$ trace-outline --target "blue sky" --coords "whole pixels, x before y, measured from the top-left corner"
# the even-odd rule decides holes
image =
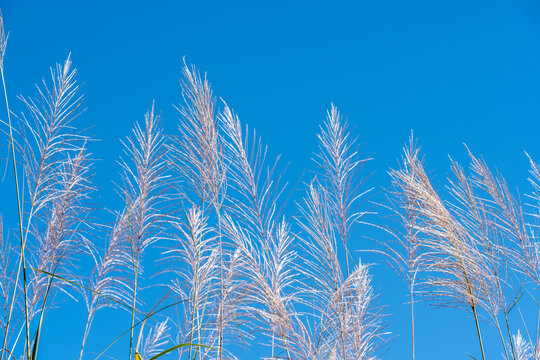
[[[133,122],[139,120],[155,99],[166,129],[175,129],[178,116],[172,105],[180,102],[179,82],[182,57],[207,73],[215,92],[237,111],[242,121],[257,130],[274,155],[281,154],[290,165],[288,174],[293,183],[305,168],[312,167],[311,158],[316,146],[315,135],[332,101],[355,128],[366,153],[372,155],[370,185],[378,189],[390,185],[386,170],[395,164],[412,128],[419,140],[436,183],[443,185],[449,166],[448,154],[459,160],[465,160],[464,143],[503,173],[512,187],[526,188],[528,166],[524,151],[540,162],[540,5],[533,0],[479,1],[400,1],[394,0],[337,2],[269,2],[97,1],[92,2],[3,0],[0,4],[10,36],[5,63],[7,87],[14,104],[16,94],[32,94],[33,84],[47,74],[49,67],[71,55],[87,98],[87,110],[79,122],[101,141],[93,145],[92,151],[98,159],[95,181],[104,200],[114,197],[112,182],[117,167],[115,162],[122,148],[119,140],[129,134]],[[466,359],[466,353],[478,354],[473,323],[464,312],[418,306],[418,359]],[[389,329],[397,336],[385,359],[402,359],[408,357],[408,317],[404,285],[382,264],[374,268],[375,282],[389,316]],[[59,334],[43,338],[44,359],[71,357],[77,349],[82,331],[74,319],[52,310],[47,325]],[[487,349],[491,359],[500,356],[499,349]],[[367,248],[367,240],[359,239],[356,249]],[[3,189],[0,199],[8,199]],[[85,316],[79,304],[80,319]]]

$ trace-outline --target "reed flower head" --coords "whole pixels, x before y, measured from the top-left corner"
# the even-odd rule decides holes
[[[146,336],[141,353],[142,359],[149,359],[161,352],[167,344],[169,339],[167,333],[170,330],[168,324],[168,319],[158,323],[153,327],[149,330]]]
[[[183,180],[188,183],[190,190],[196,194],[202,203],[206,202],[220,208],[222,200],[222,192],[225,182],[225,168],[222,158],[222,145],[220,144],[218,118],[215,113],[215,100],[209,83],[206,78],[202,79],[195,67],[189,67],[184,63],[183,71],[182,92],[185,104],[178,108],[182,118],[179,127],[180,136],[176,140],[176,146],[170,147],[175,165]]]
[[[1,11],[0,12],[0,69],[4,70],[3,69],[5,52],[6,50],[8,34],[6,34],[4,27],[4,22],[3,17]]]

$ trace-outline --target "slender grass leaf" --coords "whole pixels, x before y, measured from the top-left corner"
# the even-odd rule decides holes
[[[186,301],[187,300],[182,300],[168,305],[157,310],[152,312],[149,312],[145,317],[145,318],[137,322],[131,327],[125,331],[118,337],[94,359],[96,360],[100,358],[105,352],[119,340],[124,336],[131,331],[131,329],[137,326],[149,318],[164,310],[177,305]]]
[[[189,343],[182,343],[184,344],[179,344],[172,347],[161,352],[148,360],[154,360],[160,358],[160,357],[169,353],[179,348],[187,346],[203,347],[205,348],[214,349],[211,347],[199,344]]]

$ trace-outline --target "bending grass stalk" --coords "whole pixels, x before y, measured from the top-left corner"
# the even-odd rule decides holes
[[[53,273],[42,270],[35,268],[30,268],[34,271],[37,271],[47,275],[51,278],[50,279],[47,289],[46,295],[42,307],[39,325],[36,335],[36,339],[34,345],[33,353],[37,353],[37,343],[39,339],[40,329],[42,324],[43,318],[44,307],[48,296],[50,287],[51,287],[53,278],[59,279],[70,284],[89,291],[98,295],[102,296],[123,306],[130,310],[135,311],[130,305],[126,304],[106,295],[96,291],[77,283],[64,278]],[[86,326],[80,353],[79,360],[82,359],[83,354],[85,345],[89,332],[91,321],[87,322],[87,326]]]
[[[149,359],[147,360],[155,360],[179,348],[187,346],[191,346],[202,347],[212,349],[214,348],[207,346],[199,344],[185,343],[182,344],[179,344],[172,347],[163,351]]]
[[[485,355],[482,337],[480,329],[478,317],[476,308],[476,304],[474,300],[472,288],[471,284],[466,271],[464,265],[463,261],[461,257],[458,257],[462,267],[462,271],[465,278],[465,281],[467,286],[467,290],[471,297],[471,303],[470,305],[473,312],[478,338],[482,356],[482,359],[485,360]],[[453,245],[457,248],[455,244]]]
[[[4,351],[8,352],[8,353],[12,358],[16,360],[16,357],[15,356],[9,349],[5,348],[1,350],[3,351],[2,352]]]
[[[40,313],[40,317],[38,325],[36,332],[35,338],[32,351],[31,359],[34,360],[36,359],[37,355],[38,346],[43,322],[46,302],[47,302],[50,291],[52,285],[53,277],[49,277],[49,281],[47,287],[47,288]]]
[[[35,268],[28,268],[34,271],[37,271],[47,275],[63,281],[69,283],[69,284],[91,292],[108,299],[120,305],[131,311],[134,309],[128,304],[122,302],[114,298],[107,295],[91,289],[85,286],[64,278],[58,275],[42,270]],[[145,314],[140,311],[136,310],[134,311],[136,311],[140,314]]]
[[[169,305],[163,307],[157,310],[155,310],[159,305],[162,301],[166,299],[173,289],[172,287],[156,304],[145,316],[144,318],[136,323],[129,329],[124,332],[118,337],[94,359],[97,360],[111,347],[121,338],[129,332],[133,330],[132,329],[156,314],[160,312],[169,308],[185,302],[186,300],[181,300],[173,303]]]
[[[49,294],[52,287],[52,284],[55,277],[56,271],[60,263],[61,257],[56,264],[54,268],[54,272],[51,272],[52,276],[50,276],[47,286],[40,313],[40,317],[38,325],[36,332],[34,343],[32,351],[32,355],[31,360],[35,360],[37,356],[37,352],[40,338],[41,330],[44,318],[44,315]]]
[[[3,360],[4,350],[6,347],[9,328],[10,324],[20,275],[21,267],[23,272],[23,285],[24,301],[25,317],[26,339],[26,348],[27,354],[30,354],[30,342],[28,318],[27,280],[26,274],[24,234],[23,225],[22,208],[18,177],[17,166],[15,154],[15,146],[12,127],[10,112],[6,88],[3,65],[3,61],[0,66],[0,70],[6,107],[9,129],[9,135],[12,154],[14,176],[16,191],[18,211],[20,239],[21,256],[20,258],[13,291],[8,318],[6,324],[6,328],[3,341],[2,351],[0,356],[0,360]]]
[[[118,337],[98,355],[95,359],[96,360],[103,356],[107,350],[111,347],[119,340],[125,335],[129,332],[135,327],[142,323],[147,319],[156,314],[171,307],[175,306],[185,301],[186,300],[182,300],[171,304],[164,307],[155,311],[153,311],[153,310],[146,315],[144,319],[139,321],[134,324],[134,326],[125,331]]]
[[[464,279],[464,283],[462,283],[466,290],[469,298],[465,301],[471,309],[473,313],[478,337],[480,347],[483,360],[485,360],[485,355],[482,337],[479,324],[478,317],[473,289],[473,285],[470,280],[468,275],[467,268],[461,255],[460,256],[462,249],[457,245],[456,240],[452,240],[452,236],[455,236],[458,240],[461,236],[459,229],[452,227],[451,230],[452,234],[448,240],[455,250],[456,254],[450,255],[456,257],[459,262],[459,271],[463,275]],[[447,211],[445,207],[443,206],[444,210]],[[416,157],[413,161],[417,161]],[[427,185],[423,184],[424,188]],[[409,164],[411,162],[409,159]]]
[[[471,297],[471,303],[470,305],[473,312],[479,343],[483,360],[485,360],[485,355],[482,337],[480,329],[478,317],[476,308],[476,304],[474,300],[472,287],[465,268],[462,258],[458,256],[461,266],[467,288],[467,290]],[[458,248],[454,243],[454,247]]]
[[[458,256],[462,268],[462,272],[464,276],[466,285],[467,286],[467,290],[471,297],[471,303],[470,305],[473,312],[480,347],[483,360],[485,360],[485,355],[482,337],[480,329],[478,317],[476,308],[476,304],[473,295],[472,285],[471,285],[462,257]],[[453,244],[455,248],[459,251],[456,244]]]
[[[101,296],[108,298],[129,309],[131,309],[130,305],[125,304],[105,295],[81,285],[71,281],[49,272],[37,269],[32,269],[41,272],[48,275],[52,278],[56,278],[90,291],[91,291]],[[182,300],[159,310],[151,314],[152,315],[171,306],[176,305],[183,302],[185,300]],[[167,292],[167,293],[158,303],[151,311],[151,312],[169,295],[172,289]],[[146,315],[145,318],[136,324],[134,325],[136,326],[142,322],[143,324],[150,316]],[[139,343],[141,336],[139,334]]]

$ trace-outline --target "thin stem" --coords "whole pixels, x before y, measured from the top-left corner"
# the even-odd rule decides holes
[[[93,317],[91,313],[89,312],[85,328],[82,342],[81,347],[80,353],[79,360],[82,360],[84,350],[87,339],[93,319],[91,318]]]
[[[194,290],[193,302],[192,313],[191,325],[190,338],[190,344],[193,344],[195,320],[196,317],[198,322],[199,320],[198,311],[197,307],[198,295],[198,290],[199,282],[198,284],[199,274],[200,254],[198,245],[197,245],[191,224],[186,214],[187,223],[193,243],[194,248],[195,246],[197,259],[194,275],[195,279]],[[188,358],[191,359],[192,349],[193,345],[190,345],[189,350]],[[200,342],[200,335],[198,340]]]
[[[54,278],[53,277],[49,277],[49,279],[46,292],[44,298],[41,310],[40,317],[37,330],[36,333],[36,337],[34,341],[34,348],[33,352],[37,353],[38,346],[40,338],[40,334],[43,322],[46,303],[48,299],[52,285],[53,280]],[[28,355],[29,359],[31,357],[30,352]]]
[[[220,265],[220,295],[219,318],[219,359],[222,360],[223,358],[223,309],[224,305],[223,296],[223,266],[224,268],[223,259],[223,253],[222,236],[220,208],[217,204],[216,206],[216,211],[218,219],[219,243]]]
[[[349,265],[349,254],[346,243],[344,243],[344,246],[346,258],[346,264],[347,278],[348,278],[350,274]]]
[[[504,337],[501,330],[500,325],[496,316],[494,316],[495,321],[496,325],[503,347],[505,354],[505,358],[508,360],[510,359],[509,356],[507,349],[507,346],[505,342]]]
[[[136,306],[137,290],[137,273],[137,269],[138,267],[137,262],[134,262],[134,286],[133,299],[133,303],[132,304],[134,310]],[[131,360],[132,350],[133,340],[134,328],[135,314],[135,310],[132,311],[131,324],[130,344],[129,349],[129,359]]]
[[[539,352],[539,347],[540,345],[538,339],[540,327],[540,303],[538,306],[538,319],[536,322],[536,337],[535,356],[535,360],[536,360],[536,354],[540,353]]]
[[[414,305],[413,288],[411,284],[410,291],[410,305],[411,325],[411,330],[412,350],[412,359],[415,360],[415,332],[414,311]]]
[[[349,259],[349,253],[347,245],[347,228],[346,219],[343,215],[343,209],[342,211],[341,221],[342,229],[341,227],[342,240],[345,252],[346,260],[346,264],[347,278],[348,278],[350,274]],[[340,197],[340,203],[343,204],[343,200],[341,194]]]
[[[476,327],[479,343],[481,349],[482,359],[485,360],[485,355],[483,343],[480,329],[479,322],[477,314],[476,306],[475,305],[471,305],[471,306],[474,316]]]
[[[135,252],[132,235],[132,232],[129,208],[128,209],[128,219],[130,231],[130,238],[131,252],[133,265],[134,277],[133,299],[132,306],[131,326],[130,333],[129,356],[128,360],[131,360],[132,356],[133,337],[134,331],[135,315],[137,290],[138,270],[138,257],[135,256]]]
[[[18,177],[17,166],[15,154],[15,145],[14,140],[9,106],[5,82],[3,64],[1,65],[0,70],[6,107],[9,128],[10,146],[11,144],[14,176],[16,190],[18,211],[20,239],[21,255],[19,262],[10,308],[3,341],[2,351],[0,356],[0,360],[3,360],[3,356],[6,348],[9,326],[11,320],[21,268],[23,271],[23,282],[24,302],[25,316],[26,338],[26,346],[27,354],[29,354],[30,344],[28,313],[27,286],[27,281],[25,259],[25,251],[23,224],[22,208]]]
[[[508,316],[506,311],[504,311],[506,326],[510,343],[512,351],[513,358],[516,359],[517,359],[514,346],[512,337],[509,324]]]

